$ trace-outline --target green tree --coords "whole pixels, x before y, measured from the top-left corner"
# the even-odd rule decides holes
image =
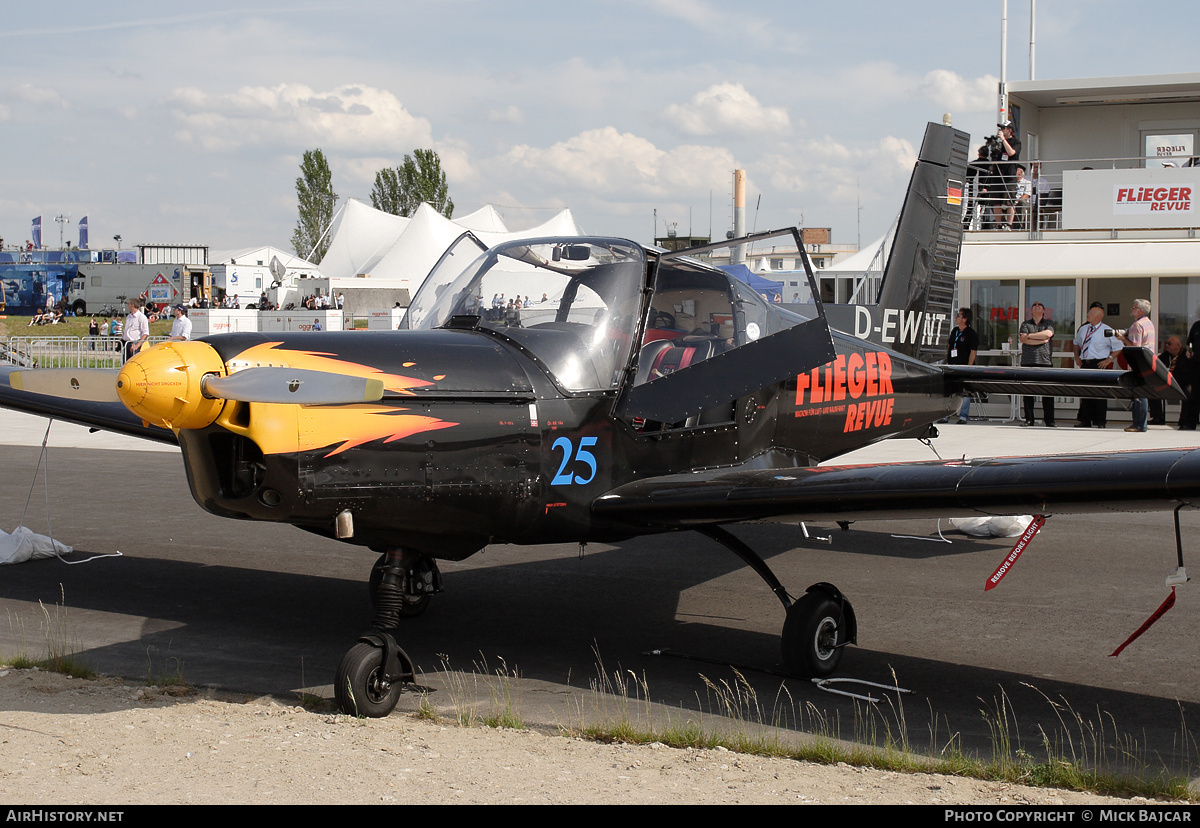
[[[332,221],[338,197],[333,190],[329,165],[320,148],[304,152],[301,167],[301,175],[296,181],[299,217],[292,240],[293,247],[297,255],[319,264],[329,246],[330,238],[325,234]]]
[[[427,202],[446,218],[452,218],[454,203],[449,197],[445,172],[441,168],[439,155],[433,149],[416,149],[412,156],[406,154],[401,167],[387,168],[377,172],[371,195],[372,206],[383,211],[402,216],[411,216],[422,202]]]

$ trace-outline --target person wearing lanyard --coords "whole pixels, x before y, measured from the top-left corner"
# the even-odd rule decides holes
[[[1102,321],[1105,314],[1103,303],[1096,301],[1089,306],[1086,323],[1079,328],[1072,344],[1075,366],[1087,369],[1110,369],[1114,361],[1113,354],[1122,347],[1112,334],[1105,332],[1113,330]],[[1081,398],[1079,406],[1077,428],[1105,428],[1107,420],[1107,400],[1102,398]]]
[[[971,326],[972,312],[970,308],[964,307],[959,309],[958,313],[955,318],[956,328],[952,330],[948,344],[947,363],[954,365],[974,365],[977,353],[979,340],[977,334]],[[969,409],[971,398],[969,394],[964,396],[959,411],[957,423],[964,424],[968,421]]]

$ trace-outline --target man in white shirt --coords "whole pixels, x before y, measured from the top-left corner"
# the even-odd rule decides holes
[[[186,341],[190,339],[192,330],[192,324],[187,315],[185,306],[181,304],[177,304],[174,308],[174,320],[169,338],[170,341]]]
[[[141,301],[137,298],[126,301],[129,312],[125,320],[121,335],[124,346],[124,357],[126,361],[141,350],[149,336],[149,323],[141,308]]]
[[[1120,350],[1120,342],[1110,333],[1112,329],[1104,323],[1105,307],[1100,301],[1093,301],[1087,312],[1087,322],[1079,328],[1071,346],[1076,368],[1107,370],[1113,366],[1115,352]],[[1107,400],[1102,398],[1080,398],[1076,428],[1105,428],[1107,419]]]

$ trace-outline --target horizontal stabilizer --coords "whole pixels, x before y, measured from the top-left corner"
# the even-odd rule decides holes
[[[1186,399],[1186,394],[1161,360],[1147,348],[1127,347],[1123,352],[1131,367],[1126,372],[1057,368],[947,365],[943,367],[948,393],[991,393],[1036,396],[1052,396],[1127,399],[1143,398],[1180,401]]]

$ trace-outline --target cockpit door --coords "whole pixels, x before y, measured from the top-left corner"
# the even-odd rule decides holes
[[[674,327],[669,333],[655,327],[657,319],[648,319],[641,339],[641,348],[617,405],[617,416],[627,419],[639,418],[662,423],[682,422],[827,363],[837,355],[821,301],[816,298],[815,317],[801,321],[780,312],[771,313],[782,329],[771,332],[747,319],[740,289],[731,284],[733,277],[694,262],[680,261],[673,268],[672,260],[731,245],[726,243],[660,256],[648,315],[672,317]],[[793,231],[814,297],[819,295],[808,259],[797,234]],[[723,291],[728,298],[729,320],[719,311],[717,295]],[[687,332],[689,324],[679,325],[679,315],[696,321],[697,327]],[[734,241],[743,243],[778,234],[771,233]]]

